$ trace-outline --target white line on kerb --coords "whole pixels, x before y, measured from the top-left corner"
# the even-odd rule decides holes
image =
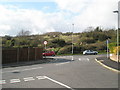
[[[17,72],[21,70],[13,70],[11,71],[5,71],[1,73],[4,73],[13,72]]]
[[[67,64],[71,62],[66,62],[64,63],[55,64],[58,65]]]
[[[73,90],[75,90],[70,87],[69,86],[57,81],[46,76],[47,79],[53,82],[65,87],[69,89]]]
[[[27,71],[37,69],[44,68],[42,67],[38,67],[36,68],[24,69],[20,71]]]
[[[37,68],[32,68],[20,70],[18,70],[6,71],[2,72],[2,73],[15,72],[24,71],[28,71],[37,69],[44,68],[42,67],[35,67]]]

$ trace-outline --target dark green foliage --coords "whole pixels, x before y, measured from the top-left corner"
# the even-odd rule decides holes
[[[61,39],[54,39],[50,42],[54,45],[57,46],[62,47],[66,45],[65,40]]]
[[[82,38],[81,41],[82,42],[89,44],[97,42],[94,40],[96,39],[90,38]]]
[[[72,47],[70,45],[68,46],[66,46],[60,49],[57,54],[59,55],[62,54],[71,54],[72,52],[71,53]]]

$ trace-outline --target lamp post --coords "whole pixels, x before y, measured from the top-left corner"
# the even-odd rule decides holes
[[[119,10],[120,12],[119,7],[120,0],[118,3],[118,10],[117,11],[113,11],[113,13],[117,13],[118,15],[118,24],[117,37],[117,60],[119,63],[119,46],[118,48],[119,44],[119,30],[120,30],[119,26],[120,22],[119,21],[120,19],[119,14],[120,13]]]
[[[72,24],[73,28],[72,31],[73,29],[72,34],[72,54],[74,54],[74,50],[73,41],[73,34],[74,28],[74,24]]]
[[[74,24],[72,24],[73,28],[72,29],[72,55],[74,54],[74,50],[73,39],[73,34],[74,28]],[[73,57],[74,56],[72,56],[72,60],[74,60]]]

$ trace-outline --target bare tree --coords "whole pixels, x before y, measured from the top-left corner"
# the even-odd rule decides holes
[[[18,36],[29,36],[31,32],[30,31],[26,31],[22,29],[18,34]]]

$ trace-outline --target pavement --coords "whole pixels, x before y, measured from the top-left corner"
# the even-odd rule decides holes
[[[97,57],[96,60],[106,67],[107,67],[112,70],[114,70],[118,72],[120,72],[120,66],[119,68],[120,63],[114,61],[109,58],[105,57]]]

